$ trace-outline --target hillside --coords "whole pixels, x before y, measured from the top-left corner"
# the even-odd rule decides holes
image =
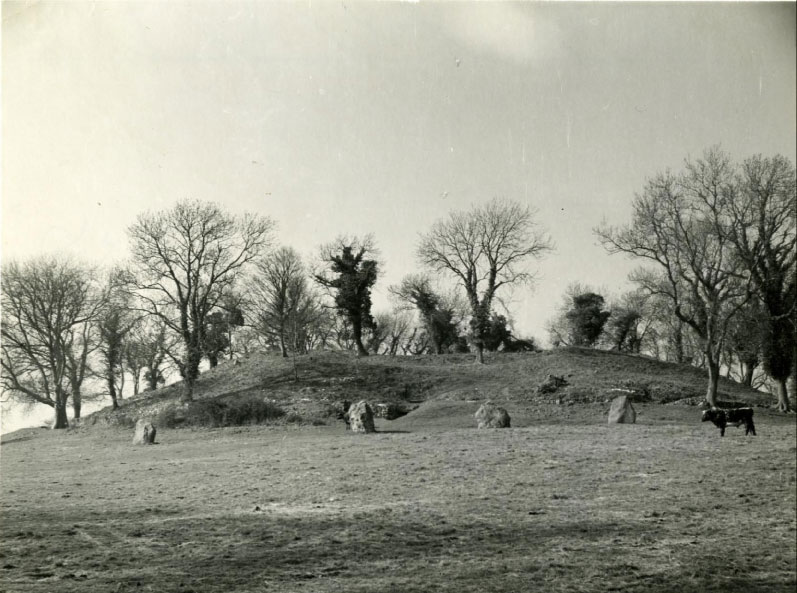
[[[372,403],[401,403],[408,409],[416,409],[410,416],[418,420],[425,416],[439,417],[458,413],[461,402],[468,411],[475,403],[490,399],[523,413],[532,409],[536,419],[575,421],[587,420],[595,413],[588,408],[604,405],[618,394],[628,394],[639,404],[681,404],[693,406],[702,401],[706,385],[705,372],[690,366],[663,362],[644,357],[586,349],[563,349],[538,353],[494,354],[488,357],[485,365],[474,364],[472,355],[456,355],[408,357],[371,357],[360,359],[343,352],[320,352],[290,360],[256,353],[236,363],[227,361],[201,375],[196,390],[195,399],[231,402],[246,398],[270,401],[296,416],[322,423],[334,416],[334,406],[344,399],[351,401],[365,399]],[[154,415],[179,401],[182,386],[178,383],[153,392],[144,393],[124,401],[122,409],[113,412],[109,407],[88,417],[82,424],[130,424],[140,417]],[[719,400],[768,407],[774,401],[771,395],[749,390],[731,381],[721,380]],[[563,378],[567,383],[546,393],[539,392],[549,375]],[[585,414],[578,414],[578,404],[588,404]]]
[[[292,361],[258,355],[202,374],[194,408],[275,400],[287,413],[272,425],[171,429],[156,416],[159,409],[178,410],[179,385],[137,396],[117,411],[101,410],[70,431],[24,429],[2,437],[0,495],[0,591],[37,593],[181,592],[380,593],[501,593],[622,591],[640,593],[745,591],[759,593],[794,591],[796,581],[795,417],[768,410],[773,398],[722,382],[722,399],[756,404],[756,437],[733,428],[721,439],[715,426],[701,423],[698,402],[706,382],[700,371],[640,358],[593,351],[573,350],[523,355],[496,355],[478,367],[469,356],[356,359],[341,353],[316,354],[297,360],[298,381],[294,381]],[[396,420],[378,419],[376,434],[349,432],[329,409],[342,398],[399,402],[417,408]],[[487,396],[506,406],[512,417],[511,429],[477,430],[472,413]],[[637,424],[607,425],[605,412],[614,389],[624,389],[636,399]],[[154,417],[158,425],[156,446],[132,446],[130,422],[141,417]],[[549,374],[564,376],[569,384],[549,394],[536,391]]]

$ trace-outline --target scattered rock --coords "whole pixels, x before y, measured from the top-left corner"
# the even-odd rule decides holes
[[[136,422],[133,444],[153,444],[156,434],[156,427],[150,422],[144,419],[140,419]]]
[[[610,399],[624,395],[628,397],[629,401],[638,403],[651,401],[651,395],[648,389],[643,387],[618,387],[605,390],[605,395]]]
[[[636,417],[636,413],[628,396],[623,395],[613,399],[608,416],[608,424],[635,423]]]
[[[363,433],[371,433],[375,432],[375,428],[373,418],[373,411],[371,406],[364,400],[350,406],[347,414],[349,427],[352,432]]]
[[[477,411],[475,415],[478,428],[506,428],[510,427],[510,417],[507,411],[503,408],[499,407],[488,401],[483,404]]]
[[[537,392],[541,394],[554,393],[561,387],[569,384],[565,378],[549,374],[546,378],[544,382],[537,387]]]
[[[400,404],[396,403],[375,403],[372,409],[375,417],[383,418],[388,420],[392,420],[404,416],[410,411]]]

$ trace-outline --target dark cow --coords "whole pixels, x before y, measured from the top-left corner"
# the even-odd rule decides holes
[[[751,434],[756,436],[755,427],[753,421],[753,408],[747,408],[725,409],[714,408],[703,411],[702,422],[710,421],[721,429],[721,436],[724,436],[726,426],[731,424],[738,427],[744,424],[746,429],[745,435]]]

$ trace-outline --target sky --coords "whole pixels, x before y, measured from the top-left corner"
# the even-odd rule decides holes
[[[567,286],[576,281],[615,295],[629,288],[626,277],[636,263],[604,253],[591,230],[603,221],[615,224],[629,221],[631,201],[647,179],[718,143],[736,159],[780,153],[795,161],[796,120],[795,3],[620,3],[183,2],[3,2],[2,7],[2,260],[23,259],[42,253],[66,253],[90,262],[108,264],[127,258],[127,229],[142,211],[167,209],[185,197],[216,202],[232,213],[257,212],[278,221],[277,241],[310,256],[318,246],[342,234],[374,234],[384,267],[374,295],[376,310],[388,308],[387,287],[419,269],[414,253],[419,235],[451,210],[465,210],[498,196],[535,208],[537,221],[549,231],[557,250],[532,266],[539,276],[535,285],[514,290],[508,302],[517,334],[545,340],[545,323],[554,315]]]

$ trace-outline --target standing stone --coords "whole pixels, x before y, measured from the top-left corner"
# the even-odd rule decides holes
[[[488,401],[483,404],[477,411],[475,415],[478,428],[510,428],[510,417],[507,411],[503,408],[499,407]]]
[[[140,445],[153,444],[156,433],[156,427],[151,423],[143,419],[139,419],[136,424],[134,433],[133,444]]]
[[[350,406],[347,414],[351,431],[357,433],[371,433],[375,432],[373,416],[373,412],[369,404],[364,400]]]
[[[612,402],[608,416],[608,424],[631,423],[635,423],[636,417],[636,413],[627,395],[623,395],[615,398]]]

